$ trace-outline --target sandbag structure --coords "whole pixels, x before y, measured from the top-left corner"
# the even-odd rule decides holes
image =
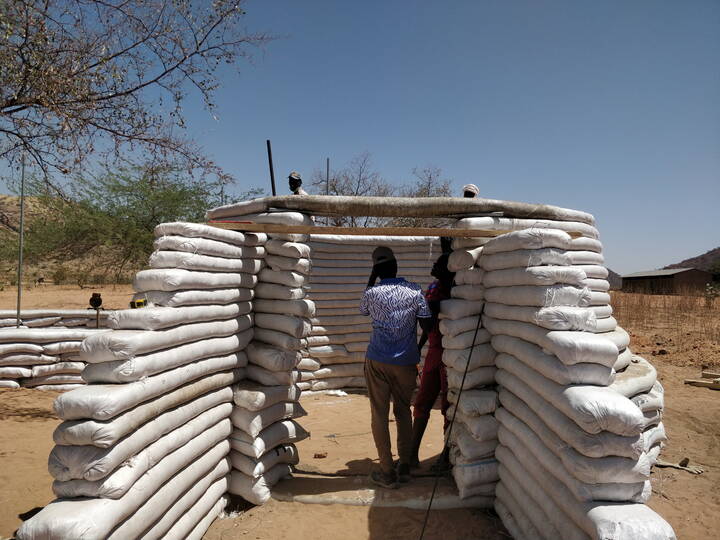
[[[86,384],[81,374],[86,365],[79,355],[83,339],[107,331],[104,329],[91,329],[83,326],[90,320],[86,316],[82,325],[66,327],[52,324],[29,327],[25,326],[0,328],[0,388],[31,388],[39,390],[67,391]],[[42,312],[22,312],[28,318],[23,321],[40,320],[36,315],[45,315],[52,312],[55,316],[50,320],[61,319],[60,313],[67,315],[66,320],[77,321],[84,312],[64,311]],[[91,323],[95,323],[94,311]]]
[[[151,307],[108,314],[109,331],[85,338],[80,351],[88,386],[61,395],[55,407],[63,422],[56,432],[50,467],[57,499],[20,528],[18,539],[103,538],[200,538],[233,494],[259,505],[270,499],[272,487],[299,461],[297,444],[309,435],[296,420],[306,415],[299,399],[303,391],[363,387],[362,362],[372,326],[356,309],[370,271],[370,254],[376,245],[389,245],[398,257],[399,274],[426,287],[431,265],[440,253],[440,239],[423,228],[420,236],[405,236],[396,229],[347,235],[333,227],[324,232],[316,216],[337,215],[449,218],[451,224],[437,236],[453,236],[449,265],[456,275],[450,298],[441,303],[440,324],[449,389],[450,455],[459,496],[477,507],[494,508],[513,538],[630,539],[674,540],[673,528],[645,505],[651,493],[648,474],[666,438],[662,423],[663,389],[651,364],[631,352],[628,335],[613,318],[601,245],[592,215],[562,208],[488,200],[295,196],[258,199],[210,210],[210,226],[174,223],[159,226],[150,268],[137,274],[134,287]]]

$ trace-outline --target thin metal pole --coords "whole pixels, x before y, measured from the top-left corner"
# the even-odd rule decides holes
[[[271,144],[271,140],[266,140],[268,157],[269,166],[271,183],[272,195],[276,197],[276,192],[275,179],[272,154]]]
[[[329,195],[329,178],[330,162],[329,158],[330,157],[326,158],[326,195]]]
[[[21,324],[21,320],[20,315],[21,311],[22,289],[23,265],[24,241],[24,213],[25,191],[25,154],[23,153],[21,160],[21,181],[20,204],[20,226],[19,237],[18,260],[17,285],[16,325],[19,328]]]

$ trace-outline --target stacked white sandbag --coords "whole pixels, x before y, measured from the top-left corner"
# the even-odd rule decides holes
[[[50,327],[42,328],[22,328],[0,328],[0,388],[15,388],[24,387],[42,390],[65,391],[86,384],[80,375],[86,364],[78,356],[82,340],[89,336],[108,331],[103,329]]]
[[[311,320],[315,312],[314,304],[306,298],[306,281],[310,268],[310,248],[306,242],[308,235],[269,233],[265,248],[265,267],[259,272],[253,308],[255,328],[253,340],[246,349],[248,361],[245,380],[234,388],[234,403],[231,419],[233,430],[230,437],[232,470],[228,491],[254,504],[263,504],[269,499],[272,486],[291,472],[291,466],[298,462],[298,453],[293,443],[307,437],[307,433],[292,419],[306,415],[299,403],[301,390],[296,384],[299,379],[298,365],[307,346],[307,341],[311,328]],[[314,225],[310,217],[294,212],[273,212],[275,213],[229,217],[240,221],[279,225]]]
[[[264,242],[265,237],[225,231],[201,225],[175,223],[160,225],[155,232],[161,239],[173,238],[173,245],[198,251],[169,250],[170,243],[159,242],[150,264],[173,259],[183,261],[183,269],[169,268],[167,261],[159,268],[139,273],[135,281],[137,291],[152,298],[153,306],[107,313],[111,330],[88,337],[82,343],[80,357],[88,364],[82,375],[90,384],[60,396],[55,403],[56,414],[63,420],[54,433],[55,446],[49,458],[49,471],[54,478],[53,489],[58,498],[21,527],[17,538],[174,538],[199,537],[224,507],[230,482],[230,446],[233,385],[244,378],[247,359],[245,349],[253,338],[252,289],[259,266],[257,257],[247,259],[247,271],[233,282],[225,275],[239,275],[237,269],[226,268],[241,261],[238,250]],[[223,290],[222,296],[202,297],[206,290]],[[229,286],[218,289],[202,288],[204,283],[214,287],[220,282]],[[256,246],[252,254],[265,254]],[[179,307],[160,306],[161,302]]]
[[[482,270],[486,302],[483,323],[492,336],[491,344],[498,354],[495,359],[500,406],[496,411],[499,445],[496,451],[500,480],[496,492],[496,508],[507,527],[521,538],[591,538],[596,539],[675,538],[671,527],[644,504],[651,494],[649,475],[665,437],[660,418],[662,391],[654,370],[646,361],[630,354],[628,336],[612,319],[601,244],[592,225],[560,223],[556,228],[545,222],[544,227],[511,232],[486,243],[477,261]],[[584,234],[574,240],[565,230]],[[624,372],[618,375],[614,368],[623,366]],[[648,409],[646,415],[638,404]]]
[[[79,310],[81,309],[30,309],[20,311],[20,319],[21,327],[32,328],[62,327],[69,328],[75,327],[100,328],[105,327],[106,312],[102,311],[97,312],[91,309]],[[0,328],[17,327],[17,312],[14,310],[0,310]]]
[[[372,267],[372,252],[379,245],[390,247],[394,252],[398,265],[398,275],[419,284],[425,289],[432,279],[429,271],[440,252],[438,239],[431,237],[387,236],[380,237],[345,235],[311,235],[310,244],[312,251],[312,271],[310,275],[308,296],[316,305],[316,314],[312,320],[313,326],[308,342],[308,354],[300,363],[302,381],[312,390],[322,390],[365,387],[364,370],[364,355],[370,339],[372,328],[370,318],[359,313],[360,300],[366,288]]]
[[[495,383],[495,352],[490,343],[490,333],[480,324],[484,300],[484,290],[482,284],[483,270],[477,267],[477,261],[486,238],[453,239],[453,250],[448,261],[448,269],[455,273],[455,284],[451,290],[451,299],[441,302],[440,329],[443,336],[443,362],[446,368],[448,383],[448,399],[452,405],[447,412],[447,420],[455,418],[450,435],[450,458],[453,465],[453,475],[461,498],[476,497],[479,506],[491,506],[498,477],[498,464],[494,456],[497,445],[497,422],[494,417],[498,399]]]

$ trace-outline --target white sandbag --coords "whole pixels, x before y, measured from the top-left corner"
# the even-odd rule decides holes
[[[543,511],[532,499],[528,499],[522,491],[513,482],[512,477],[501,467],[499,471],[500,481],[496,488],[496,497],[499,502],[499,508],[498,513],[504,522],[503,511],[513,517],[508,530],[513,534],[513,527],[520,529],[520,536],[513,536],[513,538],[532,538],[543,539],[564,538],[549,520]],[[518,491],[513,492],[511,487]]]
[[[322,346],[326,345],[339,344],[362,343],[366,345],[370,342],[371,335],[370,331],[364,333],[342,334],[334,334],[319,336],[312,336],[307,339],[308,347]]]
[[[486,244],[487,248],[485,254],[513,251],[523,249],[531,249],[554,248],[569,250],[585,250],[602,252],[602,244],[594,238],[582,237],[574,239],[564,230],[554,229],[528,228],[507,233],[494,238]]]
[[[129,360],[121,361],[104,362],[99,364],[88,364],[83,371],[82,377],[86,382],[101,383],[125,383],[139,381],[149,376],[190,364],[209,357],[214,358],[219,365],[235,368],[241,368],[247,365],[248,361],[243,350],[253,337],[253,330],[249,329],[226,338],[217,338],[195,342],[186,345],[149,354],[137,356]]]
[[[229,455],[233,468],[252,478],[256,478],[262,475],[278,464],[296,465],[299,461],[299,456],[296,447],[292,444],[278,446],[271,452],[267,453],[259,459],[251,458],[232,449]]]
[[[307,438],[310,434],[306,431],[298,424],[292,420],[284,420],[275,423],[262,431],[257,437],[253,437],[240,430],[234,430],[229,439],[232,448],[237,451],[250,457],[259,458],[277,446],[292,443],[298,442]]]
[[[581,265],[603,265],[605,259],[601,254],[590,251],[567,251],[549,248],[534,250],[522,250],[485,255],[479,259],[478,264],[487,272],[512,268],[519,268],[534,267],[546,265],[568,266]]]
[[[591,434],[584,430],[575,422],[515,376],[503,370],[499,370],[496,376],[496,380],[502,387],[499,394],[501,401],[507,402],[514,396],[522,396],[522,400],[534,411],[541,416],[547,425],[551,429],[564,441],[579,452],[589,457],[601,457],[612,455],[636,458],[640,456],[643,450],[642,438],[639,434],[631,436],[621,436],[607,431]],[[513,395],[506,395],[509,391]]]
[[[265,268],[259,273],[258,277],[261,282],[277,284],[292,288],[302,287],[306,280],[304,275],[300,273],[287,270],[274,270],[270,268]]]
[[[580,233],[584,236],[595,239],[600,236],[596,228],[586,223],[574,221],[560,221],[545,219],[498,217],[484,216],[482,217],[468,217],[457,220],[453,225],[453,228],[470,229],[512,231],[524,229],[555,229],[568,232]]]
[[[657,370],[648,362],[644,358],[635,355],[630,363],[624,371],[618,373],[610,388],[629,398],[633,396],[651,391],[657,379]]]
[[[492,338],[492,346],[497,352],[511,356],[549,379],[561,385],[584,384],[607,386],[611,384],[615,377],[614,370],[600,364],[588,363],[581,363],[570,365],[566,365],[559,361],[555,356],[547,354],[538,346],[520,339],[508,336],[499,335]]]
[[[515,508],[511,503],[511,507],[506,506],[503,498],[496,496],[493,502],[493,507],[498,516],[510,535],[515,540],[533,540],[541,536],[536,530],[530,530],[527,524],[528,518],[521,509]]]
[[[259,411],[252,411],[239,407],[235,407],[230,416],[233,426],[241,430],[254,438],[258,436],[261,431],[269,427],[274,423],[282,420],[299,418],[307,415],[305,409],[297,402],[280,402]]]
[[[317,318],[311,319],[312,324],[324,327],[335,326],[344,326],[343,332],[347,331],[347,327],[358,325],[367,325],[371,319],[367,315],[360,314],[358,309],[357,315],[343,316],[338,316],[330,318],[324,318],[322,321]]]
[[[598,336],[609,340],[614,343],[619,350],[625,349],[629,346],[630,342],[630,338],[628,333],[622,328],[618,326],[613,331],[609,332],[602,333],[598,333]]]
[[[293,351],[297,351],[306,347],[307,343],[305,339],[296,338],[282,332],[256,327],[254,330],[254,340],[284,349]]]
[[[519,399],[510,399],[503,394],[503,407],[496,411],[496,418],[514,434],[524,442],[546,466],[556,474],[570,474],[575,480],[558,477],[573,491],[580,500],[613,500],[618,501],[635,500],[642,495],[645,481],[649,478],[651,464],[647,454],[643,452],[636,458],[613,456],[606,456],[593,458],[585,456],[566,444],[544,423],[545,422]],[[590,487],[581,486],[587,483]],[[598,484],[614,484],[610,486]]]
[[[485,415],[479,415],[467,416],[459,411],[455,413],[455,407],[453,404],[448,411],[447,418],[451,418],[455,417],[456,421],[461,423],[472,437],[479,442],[489,441],[497,439],[498,423],[494,416],[489,414]]]
[[[133,287],[136,292],[151,291],[167,291],[228,288],[253,288],[257,282],[257,276],[253,274],[238,273],[202,272],[179,269],[151,269],[141,271],[135,274],[133,281]]]
[[[153,244],[154,250],[173,251],[178,251],[217,257],[241,259],[246,258],[262,258],[265,253],[265,248],[260,246],[253,247],[247,246],[235,246],[227,243],[205,238],[194,238],[171,235],[156,238]]]
[[[472,461],[486,459],[494,456],[495,449],[498,443],[497,438],[480,441],[473,437],[463,423],[459,422],[454,422],[452,432],[450,435],[450,440],[457,448],[465,459]],[[495,431],[498,431],[496,426]]]
[[[82,340],[78,340],[74,341],[65,341],[54,343],[44,344],[42,348],[44,354],[50,355],[52,356],[63,355],[80,351],[82,343]]]
[[[364,288],[363,291],[358,290],[352,291],[345,291],[341,290],[330,292],[324,292],[312,291],[312,299],[318,306],[322,305],[326,307],[331,307],[336,303],[333,301],[342,301],[338,303],[348,304],[352,301],[355,305],[359,304]]]
[[[625,369],[629,365],[632,360],[634,356],[629,347],[619,352],[618,358],[613,367],[613,368],[617,373]]]
[[[242,258],[244,259],[218,257],[178,251],[154,251],[149,258],[148,264],[150,268],[159,269],[169,269],[176,268],[193,271],[218,272],[240,272],[250,274],[256,274],[263,268],[264,264],[263,259]]]
[[[73,384],[47,384],[35,386],[32,388],[35,390],[46,391],[65,392],[80,388],[85,386],[85,383],[77,384]]]
[[[306,275],[310,273],[312,266],[310,259],[304,258],[287,257],[279,255],[267,254],[265,258],[265,264],[274,270],[281,270],[297,272]]]
[[[469,461],[461,455],[455,457],[452,473],[459,491],[460,498],[466,498],[466,491],[480,485],[492,483],[498,481],[498,462],[493,458],[476,461]]]
[[[28,367],[16,366],[0,366],[0,379],[15,379],[31,377],[33,376],[33,369]]]
[[[335,364],[324,366],[314,372],[314,377],[316,380],[336,377],[364,377],[364,363],[357,363],[339,364]]]
[[[162,516],[177,501],[178,495],[183,493],[190,489],[204,478],[212,471],[217,468],[220,462],[226,460],[226,455],[228,451],[226,441],[222,441],[203,454],[198,456],[160,487],[147,502],[138,508],[129,518],[124,521],[108,536],[108,540],[122,540],[139,537],[158,516]],[[179,520],[184,521],[185,516]]]
[[[161,306],[175,307],[196,305],[225,304],[244,302],[254,299],[254,291],[246,288],[236,289],[197,290],[177,291],[147,291],[133,295],[133,300],[146,299],[150,305]]]
[[[250,363],[260,366],[270,371],[278,371],[286,372],[293,369],[297,365],[300,360],[300,354],[296,351],[291,351],[271,346],[261,342],[255,341],[251,341],[247,346],[245,350]]]
[[[451,249],[455,250],[478,247],[486,244],[493,238],[490,236],[486,237],[453,237],[451,243]]]
[[[345,245],[375,246],[379,240],[377,236],[359,235],[341,235],[313,234],[310,239],[314,242],[320,242],[326,244]],[[410,246],[419,246],[430,249],[439,247],[439,242],[436,237],[428,236],[403,236],[390,235],[382,237],[380,241],[384,245],[393,247]]]
[[[494,365],[494,361],[496,354],[496,350],[488,343],[476,345],[472,349],[472,355],[470,355],[470,348],[462,349],[445,349],[443,352],[442,361],[448,367],[461,372],[469,365],[468,369],[473,370],[482,367]]]
[[[447,267],[450,272],[454,272],[469,269],[475,266],[476,262],[481,255],[483,250],[482,246],[479,247],[453,250],[448,259]]]
[[[308,299],[284,300],[262,299],[258,297],[253,303],[255,313],[272,313],[292,315],[296,316],[309,318],[315,316],[315,303]]]
[[[289,315],[273,314],[257,313],[255,316],[255,323],[256,327],[282,332],[296,338],[300,338],[307,337],[310,333],[312,325],[309,319]]]
[[[499,355],[496,359],[497,367],[510,373],[535,390],[542,397],[574,421],[586,432],[596,434],[605,431],[624,436],[635,436],[642,432],[642,415],[636,406],[628,399],[609,388],[589,385],[577,385],[565,387],[550,380],[509,355]],[[498,373],[498,383],[502,385],[499,377],[503,374]]]
[[[300,212],[288,211],[284,210],[280,211],[265,212],[242,214],[234,214],[233,219],[239,221],[266,224],[293,225],[294,226],[314,226],[314,222],[311,217]]]
[[[84,318],[63,318],[56,326],[70,327],[87,326],[93,327],[97,327],[97,321],[89,317]],[[100,326],[106,326],[103,319],[102,321],[101,319]]]
[[[188,394],[190,399],[196,395],[195,391],[203,387],[205,379],[208,385],[205,391],[215,388],[211,385],[223,381],[231,381],[244,374],[242,369],[236,369],[234,373],[217,373],[218,371],[231,369],[237,360],[231,356],[201,360],[151,377],[138,382],[121,385],[89,385],[77,391],[58,398],[54,404],[54,410],[60,418],[68,420],[93,418],[99,420],[106,420],[141,403],[163,394],[167,397],[172,389],[178,389],[176,396],[181,399],[183,395]],[[195,381],[187,387],[178,388],[190,381]],[[203,377],[203,382],[194,380]]]
[[[62,440],[51,451],[48,462],[48,469],[53,478],[62,481],[74,479],[84,479],[90,481],[95,481],[105,477],[162,436],[182,426],[207,411],[214,409],[226,412],[228,417],[231,411],[232,392],[227,388],[220,388],[209,392],[178,406],[160,413],[132,431],[126,437],[118,438],[115,444],[109,445],[103,440],[103,447],[90,444],[75,444],[79,439]],[[67,432],[59,428],[55,433],[61,435]],[[101,442],[101,438],[95,437],[94,441]]]
[[[42,385],[57,385],[80,384],[85,384],[85,382],[79,374],[71,374],[66,373],[62,374],[54,374],[36,377],[35,377],[21,381],[21,386],[30,388]]]
[[[323,365],[328,365],[352,363],[365,363],[365,354],[364,350],[359,352],[349,352],[344,355],[334,356],[336,355],[317,357],[311,354],[313,358]]]
[[[228,451],[228,441],[222,441],[200,459],[192,461],[194,457],[208,447],[201,438],[197,438],[191,443],[177,450],[149,471],[120,499],[103,499],[99,498],[83,499],[59,499],[48,504],[37,514],[23,523],[18,532],[18,538],[23,540],[40,539],[57,540],[69,538],[91,538],[102,539],[109,538],[111,531],[137,510],[154,494],[153,501],[158,515],[176,499],[177,493],[167,493],[165,498],[159,497],[156,492],[162,487],[172,486],[175,490],[180,480],[194,482],[197,477],[196,471],[204,472],[219,461]],[[188,463],[192,462],[178,474],[175,473]],[[118,536],[118,538],[128,538],[132,536]]]
[[[473,346],[489,342],[491,337],[489,331],[484,328],[478,328],[452,336],[443,336],[442,341],[442,345],[444,349],[466,349]]]
[[[313,380],[311,383],[311,387],[313,391],[320,391],[333,390],[347,388],[366,388],[367,384],[364,377],[335,377],[333,378],[328,378],[320,380]]]
[[[545,307],[550,306],[570,306],[585,307],[591,304],[591,293],[589,289],[562,285],[554,285],[552,286],[527,286],[493,287],[485,290],[485,298],[487,302],[499,303],[508,305]]]
[[[610,284],[608,280],[602,279],[597,279],[588,277],[587,279],[583,280],[583,285],[592,291],[597,291],[606,292],[610,290]]]
[[[254,381],[267,386],[272,386],[293,385],[299,378],[299,372],[296,370],[286,371],[270,371],[256,365],[250,364],[245,370],[245,375],[247,379]]]
[[[354,283],[320,283],[314,282],[308,286],[309,290],[314,294],[320,294],[327,293],[334,294],[341,293],[339,294],[359,293],[364,292],[367,287],[367,280],[358,280]]]
[[[442,300],[440,304],[440,317],[455,320],[477,315],[482,311],[483,306],[482,302],[451,298],[451,299]]]
[[[59,361],[59,357],[55,356],[50,356],[39,354],[28,354],[20,353],[18,354],[12,354],[0,357],[0,366],[18,366],[25,367],[39,365],[44,365],[53,364]]]
[[[202,413],[178,428],[160,437],[108,475],[96,481],[90,481],[83,479],[73,479],[65,481],[54,480],[52,487],[55,494],[59,498],[84,496],[117,499],[123,496],[141,476],[172,452],[185,445],[191,443],[194,438],[202,436],[205,440],[206,447],[210,447],[228,437],[232,430],[232,425],[228,418],[233,405],[226,403]]]
[[[456,298],[463,299],[471,301],[479,301],[483,300],[484,296],[484,287],[477,285],[457,285],[452,288],[452,298]]]
[[[495,374],[497,370],[493,365],[489,367],[481,367],[467,372],[464,383],[462,386],[463,390],[469,389],[494,383]],[[447,367],[447,374],[448,388],[459,389],[462,381],[464,372],[452,369]]]
[[[315,360],[308,358],[303,358],[297,365],[297,369],[304,371],[314,371],[320,368],[321,364]]]
[[[600,318],[602,319],[596,319],[596,326],[593,331],[596,333],[601,333],[612,332],[618,328],[617,322],[615,318],[610,316],[611,317]]]
[[[43,328],[39,329],[23,328],[6,328],[0,330],[0,343],[7,343],[28,342],[38,344],[51,343],[63,341],[78,341],[97,334],[108,332],[108,329],[88,329],[74,328],[70,329],[60,328]]]
[[[483,285],[484,270],[480,268],[470,268],[457,271],[455,275],[455,281],[456,285]]]
[[[242,408],[252,411],[259,411],[266,408],[281,402],[297,402],[300,396],[300,391],[298,387],[294,385],[286,386],[267,386],[250,381],[243,381],[233,387],[233,400],[236,405]]]
[[[195,306],[181,307],[147,307],[139,309],[119,310],[108,312],[107,327],[114,329],[124,329],[157,330],[179,325],[206,321],[225,320],[252,312],[252,306],[250,302],[222,305]]]
[[[61,321],[63,317],[58,316],[54,317],[50,317],[33,319],[23,319],[23,325],[29,328],[40,328],[52,326]]]
[[[253,478],[237,470],[233,470],[231,474],[231,479],[229,487],[229,492],[235,495],[239,495],[252,504],[261,505],[268,501],[271,495],[270,489],[285,476],[289,476],[292,472],[290,466],[286,464],[277,464],[268,471],[258,477]]]
[[[265,245],[268,254],[278,255],[285,257],[298,259],[303,258],[308,259],[310,258],[311,250],[307,244],[284,241],[283,240],[269,239]]]
[[[170,222],[157,225],[154,230],[154,236],[159,237],[173,235],[195,238],[204,238],[241,246],[251,246],[264,243],[267,239],[265,233],[248,232],[244,233],[196,223],[180,222]]]
[[[519,338],[538,345],[545,351],[558,357],[564,364],[569,365],[580,363],[597,363],[611,368],[617,360],[618,350],[614,343],[600,335],[587,332],[571,331],[552,331],[524,322],[495,319],[484,315],[483,320],[483,326],[487,328],[493,336],[501,334]]]
[[[593,309],[569,306],[539,307],[531,306],[514,306],[492,302],[488,302],[485,307],[485,313],[489,316],[497,319],[521,321],[552,330],[577,330],[595,332],[597,328],[597,319]]]
[[[254,290],[256,297],[261,299],[282,300],[297,300],[305,298],[306,293],[304,288],[289,288],[285,286],[271,283],[259,282]]]
[[[223,494],[227,493],[230,478],[229,473],[231,468],[228,458],[224,458],[206,475],[193,485],[148,529],[142,535],[143,540],[152,540],[176,538],[180,540],[188,540],[188,528],[192,529],[192,524],[198,524],[208,512],[208,504],[213,507],[224,500]]]
[[[345,344],[345,348],[351,353],[365,353],[367,349],[367,344],[364,342],[349,342]]]
[[[335,325],[324,326],[313,324],[310,336],[320,336],[344,334],[369,334],[372,330],[372,324],[368,318],[366,322],[361,324]],[[327,318],[323,319],[317,318],[312,320],[320,321],[325,320],[329,322],[335,322]]]
[[[13,380],[0,380],[0,388],[18,388],[21,386],[20,385],[17,381]]]
[[[450,403],[455,404],[460,412],[467,416],[477,416],[491,414],[496,410],[498,403],[498,395],[496,391],[492,390],[468,389],[463,391],[461,396],[458,389],[448,390],[447,398]],[[460,401],[458,405],[458,394],[460,397]]]
[[[245,331],[252,326],[252,315],[248,314],[229,320],[190,324],[174,328],[154,331],[118,330],[92,336],[84,341],[79,356],[85,361],[92,363],[99,363],[120,360],[128,360],[140,354],[147,353],[213,337],[221,337]]]
[[[300,371],[299,381],[302,382],[307,382],[313,380],[315,377],[313,372],[304,371]]]
[[[654,411],[658,411],[664,409],[664,390],[659,380],[657,380],[649,392],[636,395],[631,398],[631,400],[643,413]]]
[[[512,268],[485,272],[483,283],[486,288],[512,286],[546,286],[560,284],[573,285],[577,287],[586,287],[587,275],[581,268],[570,266],[540,266],[524,268]]]
[[[32,343],[10,343],[4,344],[0,343],[0,357],[13,354],[26,353],[38,355],[43,352],[43,346]]]
[[[479,315],[475,315],[473,316],[469,316],[457,319],[443,318],[439,319],[439,326],[442,336],[446,336],[451,337],[474,329],[480,326],[479,323]]]

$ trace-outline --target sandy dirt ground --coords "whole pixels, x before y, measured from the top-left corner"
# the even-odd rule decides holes
[[[39,285],[28,288],[24,288],[22,292],[22,309],[52,308],[57,309],[83,309],[89,307],[89,299],[92,293],[97,292],[101,293],[104,309],[126,309],[133,294],[132,285],[113,285],[91,286],[81,289],[76,285]],[[0,310],[16,310],[17,288],[6,286],[0,293]]]
[[[663,460],[676,462],[685,457],[706,470],[700,476],[672,469],[655,468],[652,475],[653,495],[649,505],[669,521],[680,539],[716,538],[720,524],[720,392],[684,385],[682,379],[698,377],[702,366],[720,366],[720,345],[700,333],[678,329],[672,331],[632,333],[632,349],[655,364],[666,391],[664,422],[670,439],[662,455]],[[417,539],[424,515],[423,511],[398,508],[293,503],[274,500],[262,507],[245,509],[232,517],[216,521],[205,536],[208,540],[302,538],[319,540],[392,539]],[[52,411],[53,393],[20,389],[0,391],[0,538],[10,537],[23,519],[52,500],[51,479],[47,471],[47,457],[52,447],[52,432],[58,422]],[[278,485],[277,492],[338,494],[355,486],[359,489],[368,487],[366,477],[376,458],[369,425],[369,405],[363,395],[340,397],[317,395],[302,398],[309,415],[299,422],[312,433],[311,438],[299,444],[301,460],[296,486],[285,481]],[[508,537],[492,511],[458,509],[431,512],[425,538],[470,538],[499,539]],[[83,307],[93,289],[80,290],[76,287],[38,288],[26,294],[27,307]],[[421,452],[426,468],[441,448],[441,417],[435,410]],[[131,293],[130,286],[99,288],[108,307],[124,307]],[[15,291],[0,291],[0,309],[13,309]],[[417,491],[431,485],[427,478],[413,479],[414,487],[402,488]]]

